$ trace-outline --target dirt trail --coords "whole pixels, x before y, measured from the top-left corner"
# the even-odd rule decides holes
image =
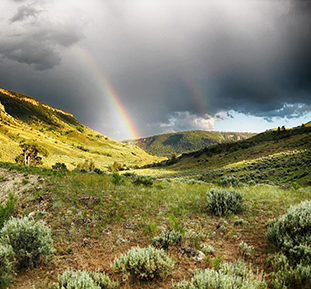
[[[38,189],[42,187],[40,177],[36,175],[25,174],[12,170],[8,170],[0,167],[0,204],[5,203],[10,193],[13,193],[16,197],[20,198],[23,194],[25,192],[32,188],[38,188]]]

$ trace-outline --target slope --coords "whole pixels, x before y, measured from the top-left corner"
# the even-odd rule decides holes
[[[44,166],[50,167],[57,162],[64,163],[70,169],[76,168],[77,164],[82,163],[86,160],[93,161],[98,168],[102,170],[106,170],[108,165],[116,161],[126,166],[137,166],[158,160],[158,158],[151,156],[136,146],[126,145],[111,139],[85,126],[75,119],[72,114],[39,102],[29,96],[11,91],[0,89],[0,160],[7,162],[14,162],[16,156],[22,152],[19,146],[20,140],[35,140],[49,151],[49,156],[43,159]]]
[[[198,150],[217,144],[227,142],[232,142],[246,139],[255,135],[255,133],[226,132],[220,132],[196,130],[197,131],[187,131],[175,133],[170,133],[152,136],[135,140],[127,140],[123,143],[137,145],[144,150],[149,153],[153,155],[170,157],[173,153],[178,154]]]
[[[264,132],[248,139],[231,143],[224,143],[216,145],[193,152],[183,154],[173,161],[168,161],[152,165],[157,166],[158,175],[174,177],[178,177],[193,178],[209,182],[216,182],[230,185],[234,183],[266,183],[271,184],[294,183],[301,185],[311,185],[311,176],[310,172],[311,164],[311,128],[308,124],[296,128],[280,130],[272,130]]]

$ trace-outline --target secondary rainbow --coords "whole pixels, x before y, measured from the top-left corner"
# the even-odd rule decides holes
[[[109,98],[122,120],[129,133],[129,134],[132,139],[136,139],[140,138],[140,134],[133,121],[131,117],[117,93],[108,79],[87,50],[80,45],[76,45],[74,48],[76,49],[77,53],[86,63],[92,72],[94,78],[98,83],[104,94]]]

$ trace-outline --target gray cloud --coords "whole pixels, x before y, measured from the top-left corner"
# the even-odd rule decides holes
[[[32,17],[36,18],[40,12],[38,9],[30,5],[24,5],[20,7],[19,7],[17,12],[11,19],[12,22],[23,21],[31,17]]]
[[[29,65],[35,70],[49,69],[50,73],[45,73],[32,79],[34,83],[40,79],[40,87],[24,86],[24,93],[30,93],[38,99],[74,112],[77,118],[104,133],[117,131],[124,132],[121,121],[116,121],[116,113],[109,103],[109,95],[105,94],[102,82],[96,80],[104,75],[111,83],[142,135],[151,134],[156,131],[190,129],[212,129],[221,112],[234,111],[271,120],[275,118],[294,118],[310,112],[311,103],[311,29],[310,1],[278,0],[264,0],[200,1],[150,0],[108,1],[90,0],[87,5],[76,1],[49,2],[13,0],[14,5],[7,19],[7,32],[0,32],[0,61],[22,71]],[[85,54],[79,55],[71,49],[77,42]],[[12,85],[2,80],[0,86]],[[81,103],[87,103],[88,112]],[[23,68],[17,66],[20,62]]]

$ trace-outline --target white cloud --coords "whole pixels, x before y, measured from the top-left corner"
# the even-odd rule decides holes
[[[159,123],[152,126],[156,127],[157,126],[161,133],[166,133],[182,131],[193,130],[204,130],[209,131],[214,130],[215,123],[220,120],[227,118],[227,113],[223,112],[219,112],[213,117],[207,114],[201,115],[194,114],[188,111],[181,112],[177,112],[171,113],[168,117],[168,122],[164,123]]]

